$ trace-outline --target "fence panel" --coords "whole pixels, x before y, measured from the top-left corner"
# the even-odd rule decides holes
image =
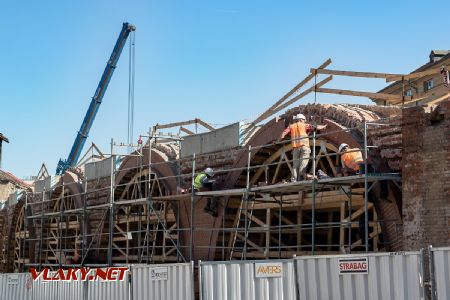
[[[432,257],[432,261],[433,265],[431,271],[433,273],[434,281],[432,285],[432,291],[433,299],[439,299],[437,300],[446,299],[450,299],[450,247],[444,247],[436,248],[430,247],[430,254]]]
[[[43,281],[41,276],[37,280],[32,282],[31,289],[31,300],[57,300],[61,299],[68,300],[76,300],[83,299],[83,283],[80,279],[68,281]],[[49,277],[54,277],[57,272],[49,272]]]
[[[134,265],[131,267],[132,277],[132,291],[133,299],[177,300],[179,299],[190,300],[194,300],[194,286],[193,263],[179,263],[177,264],[145,265]]]
[[[17,300],[27,300],[31,299],[31,278],[30,274],[26,273],[18,273],[10,274],[6,273],[4,274],[0,274],[0,299]]]
[[[233,261],[221,262],[200,262],[200,291],[202,300],[287,300],[296,299],[296,286],[294,264],[294,260],[265,260],[263,261],[241,261],[237,262]]]
[[[403,252],[399,253],[379,253],[348,255],[331,255],[299,257],[295,258],[299,293],[299,299],[311,300],[328,299],[346,300],[353,299],[390,299],[394,300],[424,299],[423,272],[423,257],[422,252]]]
[[[111,300],[129,300],[131,291],[130,292],[129,274],[128,271],[123,281],[109,281],[111,282],[101,280],[93,281],[86,281],[85,285],[87,298],[83,299],[92,300],[106,299]]]

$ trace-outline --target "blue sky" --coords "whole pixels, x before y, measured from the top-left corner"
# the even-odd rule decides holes
[[[4,145],[3,168],[21,177],[35,175],[44,161],[53,173],[58,160],[67,156],[123,22],[127,21],[136,25],[135,137],[156,123],[165,123],[198,117],[215,124],[226,124],[236,121],[253,119],[308,74],[310,68],[320,64],[329,57],[333,59],[332,69],[399,73],[408,72],[426,62],[431,49],[450,49],[448,38],[448,16],[450,1],[163,1],[44,1],[3,1],[0,10],[2,45],[0,49],[0,131],[10,138],[10,144]],[[111,138],[126,142],[127,133],[128,52],[126,46],[90,134],[87,145],[93,141],[106,152]],[[333,80],[327,87],[334,87],[375,91],[386,85],[382,80],[341,79]],[[319,94],[318,101],[322,103],[368,103],[367,99]],[[310,96],[298,103],[313,101]]]

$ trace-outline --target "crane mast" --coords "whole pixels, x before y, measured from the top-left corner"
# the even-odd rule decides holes
[[[103,73],[94,95],[92,99],[83,121],[75,139],[69,155],[66,160],[60,159],[56,172],[58,174],[62,174],[69,168],[75,166],[79,158],[97,113],[102,101],[107,88],[115,69],[120,56],[130,32],[135,31],[136,27],[128,23],[123,23],[123,26]]]

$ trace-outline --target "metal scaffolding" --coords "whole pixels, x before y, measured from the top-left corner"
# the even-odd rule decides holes
[[[111,152],[104,157],[110,159],[109,176],[88,180],[81,177],[72,182],[63,181],[38,193],[26,193],[20,218],[15,229],[14,268],[20,271],[27,267],[98,266],[138,263],[178,262],[194,260],[207,251],[212,259],[256,259],[293,257],[291,255],[380,251],[391,242],[380,236],[383,227],[399,225],[392,220],[380,220],[370,197],[371,190],[381,181],[402,182],[398,173],[375,173],[370,170],[369,153],[374,146],[368,144],[368,130],[375,126],[390,126],[386,123],[363,123],[363,147],[353,151],[362,151],[364,160],[364,173],[347,176],[338,176],[339,152],[325,141],[327,135],[356,129],[347,129],[321,134],[314,132],[311,137],[312,155],[308,159],[312,176],[302,181],[287,182],[285,177],[291,177],[293,160],[287,157],[292,148],[290,140],[263,145],[243,147],[235,151],[248,154],[246,166],[237,168],[229,167],[215,170],[217,176],[223,178],[236,173],[241,180],[230,188],[208,191],[194,191],[194,178],[199,173],[198,162],[209,154],[194,154],[192,157],[153,163],[152,150],[163,144],[177,144],[181,138],[176,135],[161,135],[150,129],[146,145],[127,145],[111,142]],[[219,211],[218,219],[197,212],[207,197],[218,201]],[[188,172],[165,176],[158,172],[160,167],[187,165]],[[119,154],[116,147],[131,147],[137,150],[131,154]],[[269,158],[260,162],[254,157],[270,148]],[[124,162],[132,159],[138,162],[127,169]],[[215,226],[201,226],[204,218],[211,218],[210,224]],[[325,177],[317,176],[318,168],[330,175]],[[208,236],[214,243],[204,243],[203,235]],[[176,182],[176,190],[168,188],[172,182]],[[145,150],[149,154],[146,161]]]

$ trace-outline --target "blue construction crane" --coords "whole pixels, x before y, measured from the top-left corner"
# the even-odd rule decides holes
[[[69,168],[75,166],[78,160],[90,130],[99,108],[120,56],[130,32],[135,31],[136,27],[128,23],[123,23],[123,26],[115,45],[109,60],[108,61],[100,81],[91,102],[79,131],[78,132],[67,160],[60,159],[57,167],[56,174],[61,175]]]

